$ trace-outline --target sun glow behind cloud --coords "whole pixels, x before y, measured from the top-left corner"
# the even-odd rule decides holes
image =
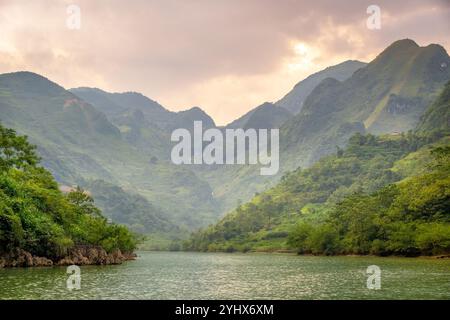
[[[306,44],[301,42],[293,43],[293,50],[295,54],[290,60],[287,64],[287,68],[288,72],[292,73],[297,72],[306,71],[310,70],[314,68],[314,59],[320,55],[317,49],[312,48]]]

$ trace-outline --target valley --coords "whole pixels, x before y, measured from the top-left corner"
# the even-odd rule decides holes
[[[446,116],[438,116],[428,108],[439,96],[445,84],[450,78],[450,58],[440,45],[420,47],[412,40],[407,39],[394,42],[369,63],[349,61],[328,68],[301,81],[284,98],[274,103],[264,103],[223,128],[216,126],[212,118],[198,107],[179,112],[170,111],[155,101],[135,92],[111,93],[95,88],[84,87],[67,90],[46,78],[30,72],[20,72],[0,75],[0,96],[1,124],[29,137],[31,143],[36,144],[44,166],[52,173],[60,185],[70,188],[79,185],[91,193],[104,215],[113,221],[123,224],[148,238],[146,248],[180,248],[191,232],[215,223],[225,217],[219,225],[253,203],[266,202],[271,213],[269,225],[258,226],[264,219],[257,218],[251,232],[265,232],[252,235],[260,244],[281,240],[278,249],[284,249],[289,234],[299,217],[280,214],[280,205],[264,198],[290,177],[307,178],[309,171],[316,178],[315,170],[333,170],[328,164],[335,166],[333,155],[354,157],[355,149],[367,147],[354,144],[356,134],[369,137],[376,144],[367,146],[382,153],[372,156],[367,186],[360,183],[349,183],[347,177],[324,194],[304,200],[295,200],[295,212],[311,211],[320,218],[325,203],[342,199],[353,190],[373,192],[384,186],[406,178],[393,170],[404,157],[411,157],[418,147],[428,148],[424,141],[432,145],[446,144],[444,137],[448,123],[444,123],[440,135],[433,137],[430,131],[434,124],[421,124],[422,137],[405,135],[416,128],[424,112],[430,121],[442,121]],[[204,129],[221,133],[229,129],[280,129],[280,149],[279,172],[273,176],[261,176],[258,166],[243,164],[211,164],[178,165],[171,161],[171,151],[175,144],[170,138],[173,131],[182,128],[190,135],[195,135],[195,121],[201,121]],[[229,247],[243,251],[247,245],[240,240]],[[389,145],[400,145],[399,154],[393,158]],[[215,247],[225,251],[228,245],[218,243]],[[295,188],[308,190],[311,186],[301,184]],[[388,178],[375,178],[376,172]],[[207,147],[203,141],[199,151]],[[249,150],[245,149],[245,156],[250,157]],[[408,152],[404,151],[404,145],[409,145]],[[243,214],[251,217],[246,208]],[[440,107],[438,113],[447,112]],[[446,98],[441,96],[441,106]]]

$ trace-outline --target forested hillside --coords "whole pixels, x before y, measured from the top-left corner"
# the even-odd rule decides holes
[[[295,250],[302,253],[325,254],[347,254],[408,255],[448,253],[450,249],[450,140],[447,123],[440,120],[448,113],[448,83],[439,97],[429,108],[418,129],[425,127],[436,127],[431,133],[421,131],[381,136],[356,134],[351,137],[345,149],[337,148],[335,154],[321,159],[309,169],[298,169],[285,175],[277,186],[256,196],[249,202],[238,207],[218,223],[196,233],[185,244],[185,249],[202,251]],[[433,125],[434,119],[443,126]]]
[[[81,246],[89,246],[95,249],[96,254],[100,254],[104,250],[111,254],[119,250],[123,253],[130,253],[134,250],[136,243],[134,237],[125,227],[108,222],[94,204],[93,199],[81,189],[77,189],[67,194],[63,194],[59,189],[58,185],[50,173],[38,165],[39,160],[35,152],[35,147],[29,144],[25,137],[16,135],[12,129],[7,129],[0,125],[0,265],[24,265],[28,266],[39,265],[47,265],[55,263],[66,264],[72,261],[70,257],[74,250]],[[79,263],[109,263],[106,255],[101,260],[98,256],[94,259],[87,258]],[[117,259],[109,259],[110,263],[118,262]]]

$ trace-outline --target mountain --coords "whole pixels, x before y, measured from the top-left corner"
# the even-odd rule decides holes
[[[348,60],[337,65],[328,67],[325,69],[309,76],[295,85],[293,89],[275,104],[282,107],[283,107],[290,111],[291,113],[296,114],[300,112],[307,97],[318,84],[323,80],[327,78],[332,78],[341,81],[348,79],[355,71],[365,66],[366,63],[354,60]]]
[[[411,40],[402,40],[394,43],[367,65],[352,61],[324,70],[337,73],[335,77],[325,77],[307,94],[299,112],[294,115],[277,104],[266,103],[254,109],[228,126],[228,128],[280,128],[280,172],[275,176],[260,176],[258,166],[244,165],[204,166],[176,166],[170,162],[170,134],[173,129],[182,127],[192,129],[193,121],[201,120],[206,128],[215,126],[214,121],[198,107],[179,112],[171,112],[153,100],[135,92],[109,93],[99,89],[79,88],[69,91],[41,76],[26,72],[0,75],[0,120],[7,126],[29,136],[33,143],[37,145],[45,167],[49,169],[59,182],[68,185],[88,186],[95,181],[103,181],[113,187],[102,186],[102,190],[119,194],[120,189],[126,193],[120,197],[131,199],[136,195],[145,198],[149,205],[149,219],[121,216],[123,223],[140,224],[147,230],[153,230],[156,224],[165,225],[155,215],[167,216],[168,223],[190,230],[215,222],[221,214],[275,185],[286,171],[310,167],[320,159],[345,147],[350,137],[356,133],[397,134],[413,129],[421,118],[427,105],[435,98],[450,79],[449,57],[440,45],[421,47]],[[446,105],[441,103],[436,106],[437,114],[430,111],[428,118],[437,119]],[[116,216],[113,208],[108,206],[104,200],[105,215]],[[351,75],[350,69],[359,66]],[[143,225],[153,220],[155,224]],[[296,88],[303,88],[302,81]]]
[[[347,148],[320,160],[310,168],[303,170],[299,169],[285,175],[276,186],[256,196],[249,202],[238,206],[216,224],[192,234],[189,240],[184,242],[185,250],[212,251],[287,251],[317,254],[362,254],[387,255],[432,255],[450,253],[449,189],[450,183],[449,169],[450,145],[450,135],[441,139],[437,138],[409,135],[388,135],[381,137],[357,134],[351,138]]]
[[[193,107],[193,108],[175,113],[174,114],[174,118],[171,122],[167,124],[166,129],[171,132],[176,129],[181,128],[185,128],[191,131],[193,130],[193,125],[194,121],[201,121],[204,129],[212,128],[215,127],[214,120],[205,112],[200,108],[198,107]]]
[[[73,93],[39,75],[27,71],[0,75],[0,119],[3,124],[29,136],[32,143],[38,146],[39,155],[43,158],[42,163],[55,177],[60,184],[88,186],[91,180],[102,180],[145,198],[154,207],[162,208],[170,222],[187,229],[192,229],[215,221],[218,213],[218,206],[212,195],[212,191],[207,182],[200,179],[188,168],[173,165],[169,160],[170,138],[164,131],[136,114],[147,108],[157,112],[167,112],[156,106],[150,107],[148,99],[137,94],[125,94],[126,99],[134,98],[142,103],[135,106],[133,110],[120,99],[113,101],[110,116],[117,122],[113,122],[102,112]],[[108,108],[109,103],[104,103],[100,108]],[[199,114],[196,109],[187,114]],[[124,128],[127,122],[130,126],[130,131]],[[179,119],[186,119],[186,114],[182,114]],[[146,225],[145,228],[151,230],[153,225]],[[104,97],[100,96],[99,101],[105,102]],[[104,212],[112,216],[114,212]]]
[[[69,90],[82,99],[88,102],[97,109],[103,112],[112,123],[118,127],[124,137],[129,143],[148,155],[149,158],[170,161],[170,135],[172,131],[178,128],[185,128],[192,132],[194,121],[202,121],[204,128],[208,128],[215,127],[213,119],[197,106],[190,109],[178,112],[172,112],[166,109],[158,103],[139,93],[134,92],[116,93],[111,93],[95,88],[91,88],[81,87]]]
[[[407,39],[394,42],[365,67],[359,69],[348,79],[342,82],[329,78],[322,81],[308,96],[300,113],[285,123],[281,129],[282,149],[287,167],[292,169],[300,165],[308,166],[327,154],[334,152],[337,146],[342,146],[354,132],[369,132],[375,134],[405,132],[414,128],[417,124],[426,107],[435,99],[444,85],[450,78],[450,68],[442,67],[450,64],[450,59],[444,48],[434,44],[420,48],[414,41]]]
[[[134,114],[143,115],[145,120],[152,125],[170,134],[174,129],[181,128],[191,128],[194,120],[203,122],[204,127],[210,128],[215,126],[213,119],[197,106],[180,112],[173,112],[168,110],[155,101],[139,93],[134,92],[116,93],[111,93],[95,88],[82,87],[78,88],[70,89],[70,91],[79,97],[88,102],[107,115],[108,118],[114,123],[121,126],[127,117]]]
[[[450,206],[450,158],[450,134],[448,123],[450,82],[447,82],[437,98],[427,107],[423,117],[413,132],[378,135],[356,133],[350,138],[345,149],[336,149],[334,153],[322,158],[307,169],[298,168],[285,174],[277,185],[255,196],[248,203],[240,204],[217,223],[193,234],[184,244],[184,249],[206,251],[259,251],[294,250],[302,253],[325,254],[346,254],[409,255],[450,253],[450,219],[448,214]],[[327,79],[320,85],[335,88],[340,83],[332,79]]]
[[[250,128],[259,129],[266,129],[279,128],[288,118],[292,116],[291,112],[286,109],[282,107],[279,107],[271,103],[267,102],[253,109],[241,117],[227,125],[225,128],[233,129],[240,128],[246,129]]]
[[[251,199],[255,193],[259,193],[275,185],[285,172],[301,167],[308,168],[323,157],[336,152],[337,148],[344,148],[350,137],[356,133],[364,134],[369,132],[377,134],[390,133],[396,134],[414,129],[425,109],[437,96],[450,77],[450,68],[445,68],[450,58],[440,45],[430,45],[422,48],[410,39],[398,41],[389,46],[371,62],[355,71],[348,79],[342,81],[332,78],[325,78],[314,88],[306,99],[300,112],[286,120],[280,128],[280,170],[277,176],[261,177],[257,166],[222,166],[214,171],[197,173],[205,180],[209,182],[217,199],[223,203],[224,210],[231,210],[238,203]]]

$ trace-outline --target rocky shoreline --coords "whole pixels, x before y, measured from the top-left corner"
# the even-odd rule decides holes
[[[119,249],[111,253],[107,253],[103,248],[96,246],[78,246],[70,250],[69,254],[62,258],[51,259],[46,257],[33,256],[32,254],[22,249],[17,249],[12,252],[0,255],[0,268],[9,267],[43,267],[56,266],[79,265],[105,265],[120,264],[126,261],[136,259],[136,254],[132,253],[122,253]]]

